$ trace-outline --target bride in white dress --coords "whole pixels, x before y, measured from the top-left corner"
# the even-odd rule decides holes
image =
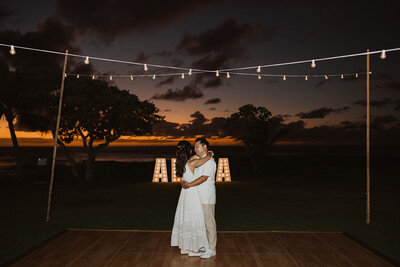
[[[202,204],[200,198],[198,187],[194,186],[186,189],[182,188],[179,198],[176,210],[174,223],[171,238],[171,246],[177,246],[181,249],[181,254],[188,254],[191,256],[200,251],[203,247],[205,251],[208,247],[208,242]],[[178,177],[188,182],[194,181],[197,177],[194,176],[194,169],[208,161],[212,157],[213,153],[210,151],[205,158],[198,159],[192,155],[192,147],[190,143],[186,141],[180,141],[177,146],[177,151],[176,172]]]

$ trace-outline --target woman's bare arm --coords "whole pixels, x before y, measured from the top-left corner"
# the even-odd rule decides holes
[[[207,154],[207,156],[203,158],[197,158],[199,159],[194,158],[194,159],[191,158],[188,162],[189,167],[192,169],[196,168],[202,165],[208,161],[209,160],[210,160],[213,155],[214,155],[212,151],[209,151]]]

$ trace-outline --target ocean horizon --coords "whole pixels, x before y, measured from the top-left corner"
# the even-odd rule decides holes
[[[128,162],[153,162],[157,158],[165,158],[168,160],[175,157],[175,146],[112,146],[100,151],[95,160],[99,162],[103,161]],[[361,146],[349,146],[303,145],[284,145],[271,147],[268,156],[291,156],[314,155],[346,155],[361,156],[365,155],[365,147]],[[53,147],[49,146],[25,146],[20,147],[23,160],[27,165],[36,165],[38,158],[47,158],[47,164],[50,164],[53,152]],[[214,151],[216,158],[223,157],[227,157],[248,156],[247,151],[245,146],[214,146],[210,149]],[[12,147],[0,147],[0,168],[6,167],[15,166],[15,161]],[[371,147],[371,154],[376,155],[390,155],[396,157],[400,157],[400,149],[397,147]],[[83,147],[68,147],[75,160],[79,163],[86,161],[86,154]],[[58,147],[57,152],[57,164],[65,164],[67,160],[62,150]]]

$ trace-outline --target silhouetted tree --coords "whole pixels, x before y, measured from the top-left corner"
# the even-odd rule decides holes
[[[234,113],[226,120],[226,128],[229,134],[230,135],[238,140],[242,141],[246,146],[254,168],[257,171],[265,159],[265,156],[271,146],[282,136],[287,133],[286,127],[283,123],[283,118],[279,116],[271,117],[271,113],[266,107],[256,107],[250,104],[239,107],[239,112]]]
[[[19,145],[17,137],[15,133],[15,126],[14,124],[18,114],[18,108],[21,108],[23,103],[21,95],[24,93],[17,89],[19,89],[17,85],[18,77],[16,73],[9,71],[8,64],[4,60],[0,59],[0,119],[4,116],[8,124],[9,129],[13,147],[14,154],[16,162],[16,177],[17,181],[22,182],[24,181],[24,177],[20,152]]]
[[[61,142],[68,144],[79,138],[82,140],[83,146],[87,154],[85,176],[85,180],[89,181],[93,179],[93,164],[99,151],[118,139],[122,136],[138,136],[150,133],[154,124],[163,120],[163,117],[157,115],[158,110],[153,103],[146,101],[140,101],[136,95],[132,94],[125,90],[121,90],[113,86],[109,86],[107,82],[92,79],[84,77],[79,79],[74,78],[66,79],[62,115],[59,132]]]

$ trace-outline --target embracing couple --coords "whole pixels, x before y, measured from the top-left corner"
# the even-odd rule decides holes
[[[181,183],[182,187],[177,206],[175,216],[171,239],[171,246],[179,246],[181,254],[188,254],[188,256],[199,256],[202,258],[209,258],[216,255],[216,245],[217,237],[215,215],[215,205],[216,201],[215,182],[216,164],[213,158],[213,152],[209,150],[209,143],[204,137],[196,139],[194,150],[195,156],[191,145],[188,141],[180,141],[177,146],[176,176],[181,178]]]

